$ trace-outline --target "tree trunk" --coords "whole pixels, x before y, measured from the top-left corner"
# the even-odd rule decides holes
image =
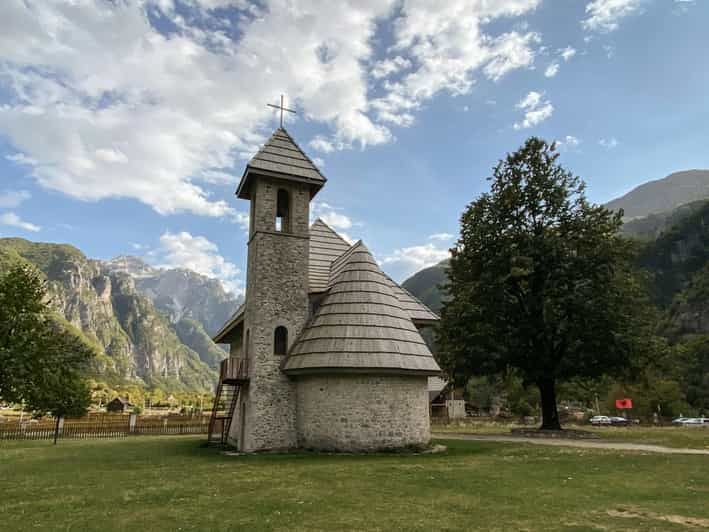
[[[538,385],[540,392],[542,411],[542,424],[540,429],[545,430],[561,430],[560,422],[557,407],[555,384],[554,378],[547,378],[539,381]]]
[[[58,437],[60,420],[61,419],[60,416],[56,416],[56,420],[54,436],[54,446],[55,444],[56,446]]]

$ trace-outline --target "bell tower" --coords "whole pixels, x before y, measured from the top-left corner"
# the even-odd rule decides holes
[[[238,198],[250,201],[250,218],[243,337],[243,353],[248,362],[249,379],[240,396],[231,426],[230,437],[242,451],[291,448],[297,445],[296,424],[295,385],[280,369],[288,350],[305,325],[309,316],[308,273],[309,233],[309,203],[327,180],[298,146],[284,128],[280,127],[249,162],[236,192]]]

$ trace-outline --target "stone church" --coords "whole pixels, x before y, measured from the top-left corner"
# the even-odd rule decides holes
[[[362,241],[351,245],[320,219],[310,225],[310,203],[327,180],[282,126],[248,163],[235,194],[251,203],[245,302],[214,338],[214,342],[230,344],[230,356],[222,363],[218,390],[209,434],[246,452],[300,448],[345,451],[362,451],[424,445],[430,441],[430,427],[427,378],[441,373],[419,330],[439,320],[434,313],[384,273]]]

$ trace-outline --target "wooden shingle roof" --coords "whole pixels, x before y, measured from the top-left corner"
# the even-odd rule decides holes
[[[403,310],[391,287],[390,280],[381,270],[368,250],[360,240],[332,264],[328,291],[315,314],[293,345],[282,366],[283,371],[290,374],[301,374],[326,371],[383,372],[410,373],[435,376],[441,372],[439,367],[407,312]]]
[[[278,128],[250,161],[247,165],[236,192],[238,198],[249,199],[249,187],[250,179],[253,174],[265,175],[282,179],[304,182],[311,185],[311,198],[325,184],[326,179],[311,160],[297,144],[284,128]]]
[[[309,273],[309,293],[327,292],[330,288],[332,283],[346,263],[349,256],[356,250],[359,243],[352,246],[324,222],[319,218],[310,226]],[[380,270],[378,271],[383,277],[382,281],[387,285],[396,299],[401,310],[417,325],[423,325],[432,324],[439,321],[439,317],[422,302]],[[212,339],[218,343],[227,341],[228,335],[244,318],[245,301],[216,335]]]
[[[320,219],[319,218],[310,226],[309,263],[309,292],[317,292],[325,290],[328,285],[330,277],[330,267],[333,261],[344,254],[350,247],[352,246]]]

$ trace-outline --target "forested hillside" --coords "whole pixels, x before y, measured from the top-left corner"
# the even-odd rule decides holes
[[[657,310],[659,339],[668,345],[659,359],[644,362],[643,370],[629,380],[611,378],[602,383],[582,383],[594,393],[611,394],[627,393],[636,396],[638,406],[647,415],[654,411],[666,416],[694,413],[709,415],[709,201],[703,200],[681,206],[669,212],[630,222],[623,233],[637,241],[637,268],[646,277],[649,295]],[[403,283],[407,289],[438,312],[444,295],[440,287],[446,282],[444,262],[419,272]],[[566,389],[567,397],[583,398],[583,389],[576,383]],[[479,381],[476,385],[479,393],[482,385]]]
[[[212,343],[201,324],[192,320],[172,323],[167,315],[160,312],[149,298],[141,294],[136,288],[134,279],[128,274],[107,267],[100,261],[88,259],[77,249],[68,245],[37,243],[17,238],[0,239],[0,265],[4,271],[12,263],[23,262],[32,264],[46,275],[51,305],[59,315],[81,332],[88,341],[97,347],[98,355],[94,365],[95,377],[111,383],[131,383],[173,391],[207,392],[212,390],[216,377],[215,368],[226,353]]]

